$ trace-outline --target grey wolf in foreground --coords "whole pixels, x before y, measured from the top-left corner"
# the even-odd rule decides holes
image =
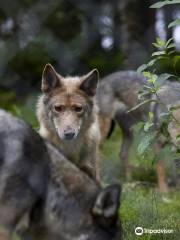
[[[102,140],[106,138],[111,128],[112,121],[115,121],[120,127],[122,131],[123,138],[122,139],[122,144],[120,150],[120,157],[122,161],[122,172],[126,174],[127,179],[131,174],[131,170],[128,159],[129,150],[133,140],[132,126],[140,121],[143,121],[147,119],[148,113],[151,109],[151,105],[149,104],[144,105],[131,112],[127,113],[127,111],[136,106],[139,102],[138,97],[138,93],[141,88],[145,84],[146,80],[143,76],[134,71],[120,71],[109,75],[103,78],[100,82],[97,95],[97,100],[99,107],[100,128],[101,132]],[[158,93],[158,97],[164,104],[165,108],[169,106],[176,106],[178,101],[180,100],[180,83],[176,82],[171,82],[167,81],[165,85],[161,87]],[[165,181],[165,172],[164,167],[161,160],[159,162],[157,168],[159,186],[162,191],[166,191],[167,187]],[[176,138],[180,132],[179,126],[173,121],[169,126],[169,132],[171,136],[173,143],[177,146],[178,144]],[[155,106],[156,109],[157,125],[159,125],[159,118],[160,114],[164,111],[161,104]],[[176,117],[180,123],[180,110],[178,109],[174,113]],[[156,147],[159,148],[160,146]]]
[[[0,109],[0,144],[1,148],[0,155],[0,240],[6,240],[11,238],[12,232],[16,230],[18,223],[19,233],[22,239],[35,240],[121,240],[121,228],[118,222],[118,214],[120,191],[119,185],[113,185],[103,189],[100,188],[99,184],[65,158],[54,146],[49,143],[45,144],[39,135],[32,130],[30,126],[23,121],[16,118]],[[26,214],[29,219],[27,229],[21,230],[21,220]]]
[[[92,176],[98,179],[99,177],[97,163],[98,165],[98,152],[100,137],[97,115],[98,115],[97,105],[95,103],[95,97],[98,81],[98,73],[96,69],[93,70],[85,76],[77,77],[63,77],[57,73],[51,65],[47,64],[43,72],[42,81],[42,87],[41,87],[43,94],[39,99],[37,106],[37,115],[40,125],[40,135],[44,138],[55,144],[67,158],[86,171]]]

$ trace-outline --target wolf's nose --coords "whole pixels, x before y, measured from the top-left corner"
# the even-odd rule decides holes
[[[64,133],[65,139],[69,140],[73,139],[74,135],[75,137],[75,132],[69,131],[65,131]]]

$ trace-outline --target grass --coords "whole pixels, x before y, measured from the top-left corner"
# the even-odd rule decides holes
[[[139,181],[136,180],[141,180],[141,176],[145,173],[139,173],[140,179],[136,179],[128,183],[123,182],[121,175],[121,165],[118,154],[120,146],[121,138],[121,133],[119,129],[116,129],[112,136],[103,146],[101,150],[102,154],[102,163],[101,161],[102,173],[104,182],[108,182],[121,181],[123,188],[121,199],[120,217],[123,225],[123,234],[125,240],[133,240],[137,239],[146,240],[180,240],[180,193],[175,189],[171,190],[168,194],[162,194],[158,192],[155,182],[156,182],[152,176],[154,173],[154,167],[152,164],[152,160],[150,155],[147,159],[142,160],[136,152],[136,144],[132,147],[130,155],[131,163],[132,165],[137,167],[143,165],[144,169],[152,170],[150,175],[147,174],[146,179],[146,185]],[[148,229],[171,229],[175,231],[173,233],[165,234],[144,234],[140,236],[135,235],[135,227],[140,227]],[[147,184],[148,180],[151,181]],[[151,183],[153,178],[153,184]]]
[[[122,219],[124,235],[124,239],[129,240],[139,239],[146,240],[168,240],[179,240],[180,232],[180,223],[179,219],[180,207],[179,201],[180,197],[179,193],[175,191],[170,192],[169,194],[163,195],[159,193],[156,189],[139,186],[132,189],[124,185],[124,190],[122,194],[122,201],[120,211],[120,218]],[[171,234],[144,234],[141,236],[136,236],[134,232],[136,227],[140,227],[150,229],[171,229],[175,232]]]

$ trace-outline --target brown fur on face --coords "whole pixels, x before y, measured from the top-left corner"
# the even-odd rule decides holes
[[[42,78],[42,87],[41,87],[43,94],[39,100],[37,110],[37,116],[40,123],[40,135],[57,145],[65,155],[67,157],[82,167],[90,169],[90,172],[96,172],[96,162],[97,150],[99,143],[99,129],[97,117],[98,112],[97,107],[94,101],[98,80],[98,71],[95,69],[86,75],[81,77],[67,77],[65,78],[58,74],[50,64],[47,64],[44,70]]]
[[[87,128],[92,117],[91,115],[93,104],[91,101],[87,102],[84,97],[79,93],[78,92],[69,94],[65,91],[60,89],[55,92],[50,98],[47,98],[48,104],[48,108],[52,122],[58,136],[61,140],[72,140],[78,137],[78,136],[85,127]]]

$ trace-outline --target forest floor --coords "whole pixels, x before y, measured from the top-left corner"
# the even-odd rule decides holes
[[[174,188],[170,189],[170,192],[166,194],[160,194],[156,186],[154,166],[151,165],[150,158],[143,162],[132,147],[130,156],[132,165],[137,167],[140,166],[148,169],[151,171],[144,171],[142,174],[138,173],[132,181],[124,183],[121,176],[121,164],[118,156],[120,145],[121,133],[119,129],[116,129],[110,139],[106,141],[102,148],[102,160],[101,165],[103,178],[105,183],[108,182],[121,181],[123,189],[121,199],[120,217],[123,225],[123,230],[124,240],[133,240],[137,239],[146,240],[180,240],[180,192]],[[148,229],[160,229],[173,230],[173,233],[159,234],[153,234],[145,233],[139,237],[135,233],[135,227],[140,227]],[[139,180],[137,177],[138,174]]]

